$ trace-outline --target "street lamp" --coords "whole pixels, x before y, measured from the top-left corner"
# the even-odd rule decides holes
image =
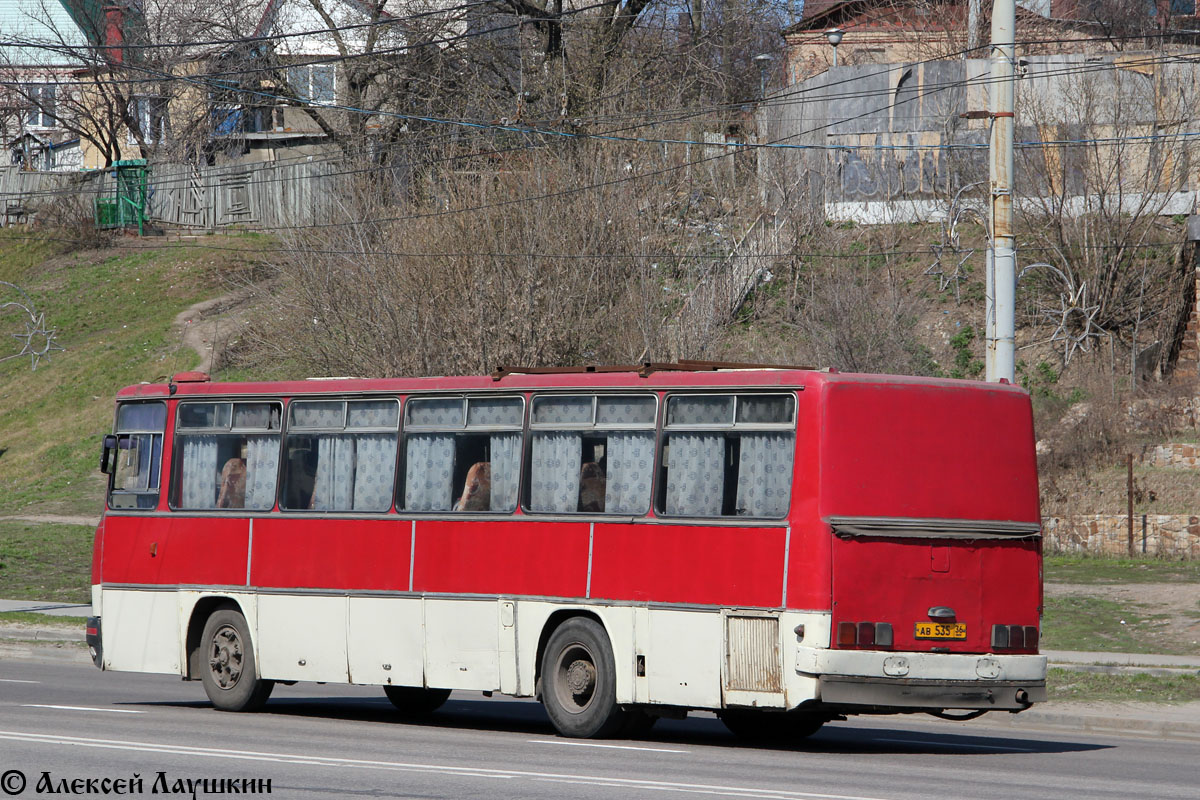
[[[833,67],[838,67],[838,59],[837,50],[838,46],[842,40],[844,32],[840,29],[835,27],[830,29],[825,32],[826,37],[833,49]]]
[[[768,54],[760,54],[753,57],[753,61],[758,65],[760,73],[760,99],[765,99],[766,75],[774,56]]]

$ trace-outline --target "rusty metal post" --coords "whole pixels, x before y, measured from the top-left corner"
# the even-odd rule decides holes
[[[1133,453],[1127,454],[1127,510],[1128,538],[1127,542],[1128,554],[1131,558],[1135,555],[1134,538],[1134,521],[1133,480]]]
[[[989,246],[987,262],[988,293],[986,359],[986,380],[1015,379],[1015,240],[1013,230],[1013,195],[1012,190],[1015,93],[1015,0],[996,0],[993,9],[989,112],[991,117],[990,154],[990,191]]]

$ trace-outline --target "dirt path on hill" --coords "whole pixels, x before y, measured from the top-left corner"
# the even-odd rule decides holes
[[[200,361],[195,370],[211,374],[223,348],[247,323],[247,312],[249,305],[249,294],[245,291],[236,291],[215,298],[199,302],[179,313],[174,320],[173,329],[179,333],[181,345],[190,348],[198,354]]]

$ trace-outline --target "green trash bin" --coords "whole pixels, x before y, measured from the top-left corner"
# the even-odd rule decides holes
[[[103,200],[99,198],[95,198],[94,203],[94,210],[95,224],[98,229],[109,229],[118,227],[118,207],[116,202],[108,200]]]

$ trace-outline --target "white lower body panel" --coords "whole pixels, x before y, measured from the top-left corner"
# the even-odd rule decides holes
[[[156,589],[98,587],[95,596],[101,609],[104,662],[106,669],[185,674],[189,628],[197,602],[220,598],[237,604],[248,621],[260,677],[274,680],[409,686],[499,692],[522,697],[537,693],[540,651],[551,627],[567,616],[588,615],[604,626],[613,650],[618,703],[711,709],[727,707],[791,708],[819,697],[816,676],[796,669],[799,640],[796,625],[806,626],[806,642],[828,643],[829,612],[786,612],[708,608],[659,608],[642,605],[609,605],[488,597],[438,597]]]

